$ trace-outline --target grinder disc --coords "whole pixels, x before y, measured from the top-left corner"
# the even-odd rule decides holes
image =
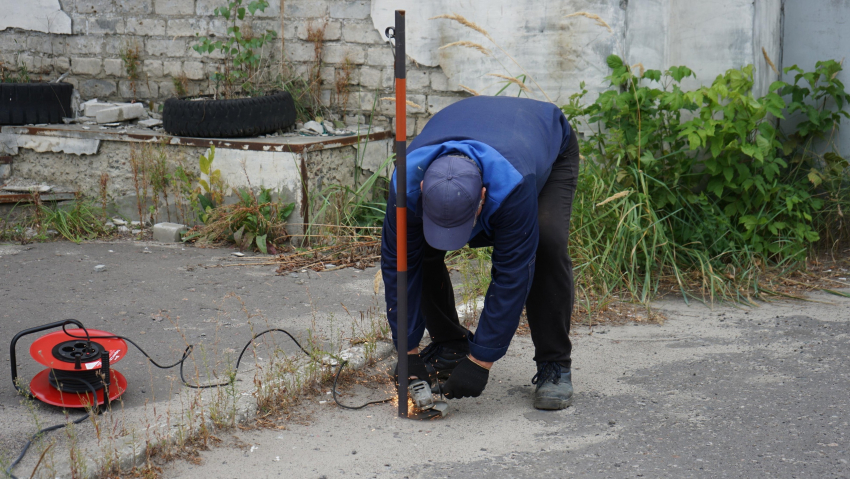
[[[63,392],[53,387],[49,382],[49,377],[50,369],[45,369],[35,376],[29,385],[32,395],[41,401],[54,406],[80,408],[92,406],[92,393],[79,393]],[[127,388],[127,380],[122,374],[114,370],[110,370],[111,384],[109,388],[109,400],[113,401],[123,394]],[[104,404],[104,390],[101,389],[97,391],[97,399],[98,405]]]
[[[78,337],[85,337],[84,329],[68,329],[68,332],[77,337],[70,336],[63,331],[54,332],[41,337],[34,341],[30,348],[30,355],[39,363],[50,368],[67,371],[75,371],[74,353],[81,355],[81,366],[83,370],[99,369],[101,365],[99,354],[92,357],[83,350],[87,341]],[[89,335],[96,350],[106,350],[110,352],[110,366],[126,356],[127,348],[126,342],[121,339],[102,337],[106,336],[113,336],[113,334],[105,331],[88,329]]]

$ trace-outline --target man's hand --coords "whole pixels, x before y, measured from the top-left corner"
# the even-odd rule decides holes
[[[444,395],[449,399],[453,399],[467,397],[477,397],[481,395],[487,383],[489,376],[489,370],[466,357],[459,362],[442,388]]]

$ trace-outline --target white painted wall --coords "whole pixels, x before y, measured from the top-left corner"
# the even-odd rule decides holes
[[[850,30],[846,29],[850,21],[850,0],[811,1],[807,0],[784,0],[785,7],[782,67],[797,65],[805,71],[812,71],[817,61],[828,60],[844,61],[844,70],[836,77],[844,84],[846,89],[850,89],[850,73],[846,59],[850,54]],[[827,144],[820,145],[826,152],[836,148],[844,156],[850,155],[850,120],[844,119],[840,130],[826,140]],[[790,130],[798,120],[792,117],[784,124]],[[793,82],[795,72],[791,72],[782,79],[787,82]]]
[[[782,0],[714,0],[707,2],[692,0],[492,0],[485,2],[446,0],[372,0],[372,17],[375,27],[381,32],[394,22],[394,9],[406,9],[408,33],[408,54],[416,63],[441,67],[451,81],[468,86],[485,94],[494,94],[503,84],[488,73],[500,73],[515,77],[524,72],[505,53],[499,52],[486,36],[449,19],[428,20],[440,14],[457,13],[480,26],[536,80],[552,101],[561,105],[585,82],[592,95],[607,88],[604,77],[610,73],[604,59],[613,52],[624,58],[630,64],[642,63],[645,67],[664,70],[672,66],[688,65],[698,77],[685,86],[710,83],[728,69],[754,63],[758,77],[757,88],[765,89],[776,77],[764,61],[761,48],[765,48],[776,63],[779,56],[779,21]],[[495,53],[488,57],[472,49],[455,47],[439,50],[440,46],[457,41],[477,42]],[[584,17],[564,18],[577,11],[599,15],[611,27],[611,31]],[[534,85],[531,98],[548,99]]]
[[[0,0],[0,31],[10,28],[16,28],[47,33],[72,34],[70,16],[62,11],[58,0]]]
[[[220,170],[224,181],[229,187],[237,188],[250,187],[257,188],[261,186],[268,188],[285,196],[291,194],[287,199],[295,201],[298,207],[296,211],[300,211],[302,204],[302,186],[299,154],[284,152],[275,152],[247,151],[221,148],[217,148],[212,168]],[[208,181],[205,174],[201,176]]]
[[[449,0],[433,1],[409,0],[372,0],[372,24],[383,34],[385,28],[394,24],[394,9],[405,9],[407,20],[407,55],[418,63],[429,66],[440,66],[450,79],[485,94],[495,94],[505,82],[488,74],[495,73],[514,77],[523,74],[523,69],[540,85],[539,89],[530,81],[526,82],[532,90],[530,97],[564,104],[583,80],[590,86],[602,85],[604,76],[608,74],[605,57],[614,51],[620,50],[618,41],[623,35],[625,13],[619,6],[620,0],[585,1],[531,0],[490,0],[483,2]],[[454,21],[443,19],[428,20],[436,15],[457,13],[484,28],[493,40],[508,53],[503,53],[485,36]],[[488,57],[473,49],[457,47],[440,50],[440,46],[457,41],[477,42],[494,53]],[[586,18],[564,18],[578,10],[600,15],[611,27],[611,31]],[[516,94],[517,86],[509,89]],[[517,60],[518,66],[510,57]]]

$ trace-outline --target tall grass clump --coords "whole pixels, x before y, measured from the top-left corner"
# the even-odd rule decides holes
[[[392,155],[385,159],[376,171],[361,181],[366,171],[362,168],[366,149],[365,144],[354,157],[354,174],[353,185],[334,184],[312,191],[310,201],[316,206],[313,219],[317,222],[306,229],[305,236],[308,240],[332,245],[342,242],[357,242],[363,240],[373,240],[380,236],[380,231],[386,212],[386,201],[388,193],[387,180],[390,165],[396,156]]]
[[[43,204],[38,206],[42,220],[41,225],[46,228],[52,228],[65,238],[76,243],[96,238],[100,235],[106,235],[106,230],[99,206],[95,201],[78,196],[70,207],[66,207],[59,205],[48,206]]]
[[[850,96],[836,77],[842,66],[836,61],[818,62],[814,72],[804,72],[794,65],[784,72],[796,72],[792,83],[774,82],[762,97],[753,94],[753,66],[729,70],[706,86],[684,92],[680,82],[694,73],[687,67],[674,67],[664,72],[629,66],[614,54],[608,57],[610,88],[589,105],[582,104],[587,90],[574,94],[562,109],[572,124],[589,133],[581,143],[583,157],[574,209],[571,241],[580,292],[601,301],[625,299],[646,303],[656,295],[674,289],[684,295],[713,300],[718,298],[748,301],[750,297],[773,292],[763,280],[766,275],[805,265],[805,259],[827,241],[833,246],[848,238],[842,212],[847,209],[846,162],[835,149],[833,140]]]

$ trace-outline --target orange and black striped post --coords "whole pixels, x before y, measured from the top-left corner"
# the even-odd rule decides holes
[[[396,10],[394,31],[395,45],[396,125],[396,197],[397,265],[397,338],[398,368],[398,417],[408,417],[408,368],[407,353],[409,351],[408,342],[407,247],[407,227],[406,154],[406,71],[405,32],[405,10]]]

